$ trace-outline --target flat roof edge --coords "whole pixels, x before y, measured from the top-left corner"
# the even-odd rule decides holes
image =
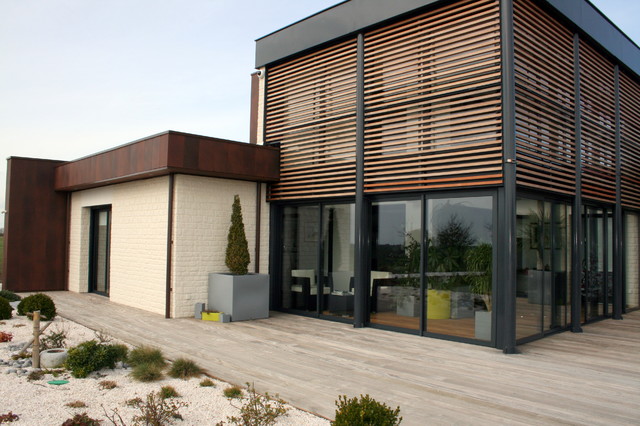
[[[256,40],[256,50],[255,67],[260,68],[313,48],[355,33],[385,21],[401,16],[410,12],[445,0],[350,0],[336,5]],[[541,3],[546,3],[594,40],[629,69],[640,76],[640,48],[610,20],[588,0],[536,0]]]

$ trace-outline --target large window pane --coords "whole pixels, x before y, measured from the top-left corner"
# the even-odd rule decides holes
[[[372,209],[372,242],[369,304],[370,314],[370,322],[415,330],[419,329],[420,301],[420,269],[421,213],[421,200],[395,201],[374,203]]]
[[[296,309],[313,312],[317,312],[318,279],[317,275],[319,226],[319,206],[287,206],[283,208],[282,263],[282,308],[287,309]]]
[[[355,218],[355,204],[350,204],[323,205],[323,238],[322,242],[323,252],[323,276],[322,281],[330,288],[325,290],[325,294],[321,299],[323,314],[349,318],[353,318],[354,300],[354,264],[355,230],[354,226]]]
[[[484,197],[470,197],[429,200],[427,209],[428,241],[427,264],[427,331],[440,334],[486,340],[491,340],[492,282],[493,199],[489,196]]]

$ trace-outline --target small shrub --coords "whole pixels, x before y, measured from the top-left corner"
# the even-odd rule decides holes
[[[231,273],[235,275],[246,275],[248,272],[248,266],[250,262],[250,255],[247,242],[243,220],[239,195],[234,195],[234,201],[232,206],[231,225],[228,232],[226,254],[225,259],[225,263]]]
[[[159,349],[148,346],[141,346],[130,351],[126,361],[133,367],[135,367],[144,364],[151,364],[156,365],[162,368],[166,365],[166,361],[163,354]]]
[[[69,402],[64,405],[71,408],[83,408],[87,407],[87,404],[85,402],[78,400],[70,402]]]
[[[45,335],[41,338],[40,342],[41,346],[41,350],[44,350],[58,348],[62,348],[66,347],[66,343],[68,330],[64,326],[56,324],[56,329],[50,331]]]
[[[156,364],[139,364],[132,369],[131,375],[135,380],[143,382],[151,382],[161,380],[164,376],[162,370],[164,368]]]
[[[216,386],[214,382],[209,378],[206,378],[202,380],[199,385],[202,387],[214,387]]]
[[[100,426],[100,420],[94,419],[88,416],[86,412],[81,414],[77,414],[72,418],[68,419],[62,423],[62,426]]]
[[[12,341],[13,337],[13,335],[12,333],[0,331],[0,342],[8,342]]]
[[[195,362],[188,359],[182,358],[177,358],[173,363],[168,373],[172,378],[188,379],[192,377],[198,377],[203,374],[202,368],[198,366]]]
[[[283,400],[279,399],[278,394],[272,399],[267,392],[264,396],[257,393],[254,386],[247,383],[247,396],[243,398],[243,402],[241,406],[237,407],[240,411],[240,417],[230,416],[226,420],[232,424],[246,426],[265,426],[274,425],[280,416],[286,415],[287,409]]]
[[[0,290],[0,297],[2,297],[6,299],[10,302],[20,301],[21,297],[15,293],[9,290]]]
[[[19,415],[15,414],[10,411],[8,413],[0,414],[0,424],[5,423],[9,423],[14,422],[19,420]]]
[[[153,392],[148,394],[144,401],[140,398],[135,398],[127,401],[126,404],[130,407],[138,409],[140,414],[133,417],[134,424],[159,426],[167,424],[176,419],[183,420],[179,412],[180,408],[188,406],[187,403],[170,399],[164,399]]]
[[[224,388],[223,395],[227,398],[232,399],[237,398],[235,399],[242,397],[242,391],[240,387],[236,386],[232,386],[225,389]]]
[[[30,381],[41,380],[44,376],[45,375],[44,371],[40,370],[33,370],[28,374],[27,379]]]
[[[161,398],[163,399],[179,397],[180,396],[179,394],[173,386],[163,386],[158,393]]]
[[[13,308],[10,304],[8,300],[2,297],[0,297],[0,319],[10,319],[12,318],[12,314]]]
[[[56,315],[56,309],[53,300],[47,295],[40,293],[36,293],[22,299],[18,305],[18,315],[26,315],[38,310],[39,310],[43,320],[48,321],[53,319]]]
[[[399,417],[400,408],[392,409],[385,404],[378,402],[367,394],[366,395],[349,399],[346,395],[341,395],[335,403],[337,407],[335,415],[335,419],[331,424],[334,426],[395,426],[400,424],[402,417]]]
[[[99,370],[103,368],[114,368],[116,363],[123,360],[126,355],[122,353],[121,345],[116,345],[100,344],[94,340],[90,340],[79,344],[79,345],[68,350],[68,357],[65,363],[65,368],[71,371],[72,375],[77,378],[83,378],[88,376],[91,372]]]
[[[117,387],[117,383],[115,381],[109,380],[102,380],[104,381],[100,381],[98,384],[101,389],[105,389],[108,390],[113,389]]]

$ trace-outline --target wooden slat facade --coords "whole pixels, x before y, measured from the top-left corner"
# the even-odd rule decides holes
[[[334,196],[355,196],[356,80],[356,40],[352,39],[268,69],[267,78],[265,141],[267,145],[280,147],[280,181],[270,186],[269,199],[275,200],[311,198]]]
[[[625,72],[621,70],[619,79],[620,93],[621,137],[621,195],[622,205],[626,207],[640,208],[640,84]]]
[[[515,76],[516,92],[516,132],[517,184],[523,187],[538,188],[571,195],[575,194],[575,164],[576,160],[575,137],[575,114],[573,34],[530,1],[514,1]]]
[[[458,2],[365,34],[365,193],[438,188],[450,188],[502,184],[500,54],[500,27],[498,1],[491,0]]]
[[[606,58],[587,42],[581,38],[580,43],[580,80],[581,102],[580,106],[582,137],[581,145],[582,177],[582,195],[586,199],[615,203],[616,199],[616,190],[615,185],[616,179],[615,106],[615,72],[613,63]]]

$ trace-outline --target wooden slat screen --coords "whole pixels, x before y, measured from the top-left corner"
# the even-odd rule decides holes
[[[365,192],[373,192],[502,184],[500,41],[499,5],[496,0],[458,2],[365,34]]]
[[[295,199],[350,195],[355,195],[356,65],[356,40],[352,39],[274,67],[267,69],[267,83],[265,141],[267,145],[280,146],[281,162],[280,182],[270,186],[269,200]]]
[[[535,5],[528,0],[514,2],[515,68],[516,100],[516,144],[517,166],[516,183],[521,186],[543,189],[571,195],[575,194],[575,115],[573,34]]]
[[[629,207],[640,208],[640,85],[637,80],[633,79],[624,72],[620,72],[620,102],[621,124],[621,196],[623,206]]]
[[[616,180],[615,135],[615,88],[614,65],[585,41],[580,40],[580,71],[582,147],[582,192],[584,198],[608,202],[615,202],[616,198],[615,184]]]

